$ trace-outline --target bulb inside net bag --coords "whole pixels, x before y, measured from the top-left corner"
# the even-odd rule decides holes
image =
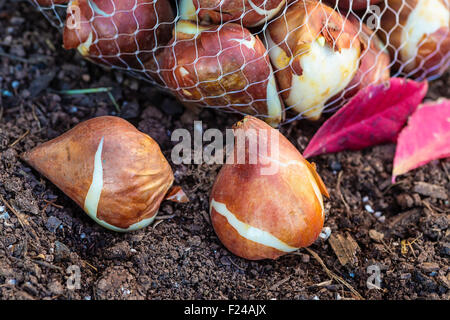
[[[369,85],[385,82],[392,76],[405,76],[417,79],[436,78],[449,69],[450,59],[449,4],[447,0],[160,0],[31,0],[47,18],[63,30],[63,40],[65,49],[76,49],[86,58],[96,63],[126,70],[171,92],[185,105],[217,108],[222,110],[258,116],[274,126],[300,118],[319,119],[323,113],[337,109],[361,89]]]

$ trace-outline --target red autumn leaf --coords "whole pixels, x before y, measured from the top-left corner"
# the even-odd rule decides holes
[[[357,150],[370,146],[388,142],[395,142],[400,131],[403,127],[408,118],[422,101],[428,89],[428,82],[417,82],[401,78],[392,78],[389,83],[369,86],[359,92],[352,99],[321,126],[308,145],[304,152],[306,158],[326,153],[331,153],[346,150]]]
[[[394,162],[393,175],[393,182],[396,176],[403,174],[411,170],[421,166],[433,160],[443,158],[450,157],[450,100],[446,99],[442,99],[436,102],[426,103],[418,107],[409,120],[408,124],[399,134]]]

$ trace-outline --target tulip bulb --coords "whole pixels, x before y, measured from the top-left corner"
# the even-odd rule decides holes
[[[449,23],[450,17],[449,2],[445,0],[391,0],[387,3],[390,9],[385,11],[381,17],[381,29],[378,34],[384,39],[389,38],[391,56],[399,59],[399,66],[403,66],[402,71],[406,71],[410,76],[433,75],[442,74],[450,66],[450,30]]]
[[[162,56],[161,74],[166,85],[173,90],[182,102],[221,108],[225,108],[244,113],[261,115],[270,125],[276,125],[284,118],[284,108],[279,96],[271,65],[264,46],[260,40],[240,25],[229,23],[219,26],[205,26],[186,21],[181,21],[176,25],[174,37]]]
[[[260,26],[274,17],[283,9],[287,0],[181,0],[180,7],[180,15],[182,19],[187,20],[196,21],[200,20],[208,23],[219,24],[229,21],[239,23],[246,27],[253,27]]]
[[[387,47],[367,25],[359,21],[353,17],[349,17],[350,21],[356,25],[360,25],[361,29],[358,35],[361,45],[361,51],[359,67],[357,72],[345,91],[345,97],[349,98],[355,94],[360,90],[370,85],[374,85],[386,82],[390,79],[390,59]]]
[[[24,154],[23,159],[52,182],[79,205],[94,220],[103,227],[119,232],[132,231],[142,228],[150,224],[156,217],[160,204],[164,199],[169,198],[174,201],[183,202],[188,200],[180,188],[171,188],[174,178],[171,168],[161,151],[157,143],[149,136],[139,131],[132,125],[123,119],[116,117],[105,116],[92,119],[81,123],[62,135],[39,146]]]
[[[143,69],[145,61],[153,58],[153,50],[167,43],[170,39],[172,24],[174,18],[170,3],[166,0],[73,0],[68,4],[66,24],[63,37],[65,49],[72,49],[77,48],[82,55],[98,63],[125,68],[134,68]]]
[[[358,35],[358,30],[354,25],[328,6],[315,1],[307,0],[293,3],[283,16],[271,21],[265,33],[269,53],[282,94],[285,104],[298,113],[307,118],[314,120],[320,118],[326,102],[346,88],[355,75],[358,69],[361,50]]]
[[[322,230],[324,219],[324,210],[322,194],[328,196],[327,190],[315,169],[314,165],[307,162],[300,153],[285,137],[262,121],[248,115],[234,126],[236,139],[234,150],[221,169],[214,184],[210,197],[210,210],[211,220],[215,231],[221,241],[230,251],[238,256],[251,260],[268,259],[275,259],[285,254],[310,245],[316,240]],[[245,138],[245,144],[238,142],[240,135]],[[244,161],[239,161],[240,152]]]

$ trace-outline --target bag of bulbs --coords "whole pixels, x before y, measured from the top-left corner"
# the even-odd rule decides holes
[[[283,123],[301,118],[318,120],[324,112],[336,110],[361,89],[369,85],[386,82],[392,76],[410,77],[416,79],[431,79],[442,75],[450,65],[449,1],[444,0],[73,0],[31,0],[48,19],[63,30],[63,48],[76,50],[87,59],[98,64],[126,70],[172,92],[184,105],[216,108],[258,117],[275,127]]]

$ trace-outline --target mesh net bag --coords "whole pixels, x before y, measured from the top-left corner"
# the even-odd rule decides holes
[[[122,69],[163,89],[171,91],[183,104],[217,108],[226,111],[259,116],[274,126],[300,118],[319,119],[322,113],[336,110],[361,89],[369,85],[383,83],[391,77],[407,77],[420,80],[437,78],[448,69],[450,63],[449,0],[198,0],[30,0],[54,26],[62,30],[64,48],[78,50],[85,58],[102,65]]]

